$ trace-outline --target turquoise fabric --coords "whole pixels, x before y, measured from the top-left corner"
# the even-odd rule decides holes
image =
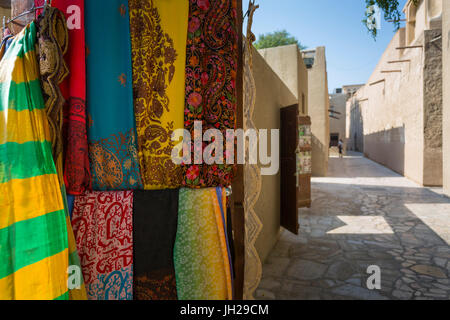
[[[98,191],[142,189],[137,151],[135,120],[134,116],[132,82],[132,69],[131,48],[128,1],[122,0],[108,0],[106,6],[104,0],[90,0],[85,2],[85,19],[87,54],[87,89],[88,131],[90,162],[93,179],[93,189]]]

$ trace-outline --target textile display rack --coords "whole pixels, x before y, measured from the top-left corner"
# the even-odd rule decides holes
[[[224,158],[228,155],[225,145],[197,143],[210,128],[225,136],[226,130],[244,128],[243,73],[242,0],[109,0],[106,5],[104,0],[11,0],[12,18],[8,20],[4,17],[0,58],[0,300],[239,300],[252,295],[244,292],[245,245],[244,170],[242,165],[195,161],[199,152],[205,157]]]

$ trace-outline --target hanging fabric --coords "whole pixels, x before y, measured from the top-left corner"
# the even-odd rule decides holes
[[[59,87],[60,83],[68,76],[69,72],[68,68],[64,60],[64,55],[67,51],[69,43],[68,40],[68,33],[64,16],[58,9],[49,7],[44,15],[39,16],[37,23],[37,36],[39,48],[38,49],[41,85],[49,124],[53,156],[61,185],[64,181],[63,176],[63,139],[62,135],[64,98]]]
[[[72,215],[74,204],[75,196],[69,195],[67,195],[67,200],[69,212],[70,217],[72,217]]]
[[[89,163],[88,150],[86,112],[86,81],[85,42],[84,13],[84,0],[52,0],[52,7],[56,7],[65,14],[68,26],[68,30],[69,46],[65,58],[71,74],[60,85],[61,90],[66,102],[64,106],[64,141],[66,141],[64,148],[64,176],[66,188],[68,194],[77,195],[83,194],[84,192],[92,189]],[[35,7],[44,5],[44,0],[35,0]],[[42,13],[40,9],[37,14]]]
[[[175,129],[184,129],[185,66],[187,29],[188,25],[188,0],[166,0],[162,1],[146,0],[130,0],[130,18],[133,60],[133,83],[140,166],[142,174],[143,183],[146,190],[176,188],[181,186],[183,173],[182,166],[173,164],[171,156],[172,151],[177,142],[170,140]]]
[[[85,3],[87,58],[87,105],[89,117],[88,126],[89,149],[93,189],[98,191],[115,190],[127,190],[142,189],[137,150],[133,101],[132,82],[131,50],[129,21],[128,0],[109,0],[106,6],[104,0],[90,0]]]
[[[2,52],[0,52],[0,57],[4,57],[3,56],[8,49],[11,43],[14,38],[14,36],[10,34],[6,36],[5,36],[2,41],[0,45],[1,49],[2,47]]]
[[[238,57],[237,6],[237,0],[211,0],[205,1],[189,0],[190,5],[189,12],[189,21],[186,60],[186,83],[185,128],[191,132],[192,139],[194,139],[194,121],[201,121],[203,133],[209,129],[216,129],[220,130],[225,140],[227,129],[235,129],[236,123],[235,115],[237,98],[236,85],[236,80]],[[231,186],[234,172],[234,165],[218,164],[207,165],[203,164],[185,165],[185,175],[184,186],[196,188],[202,187]],[[203,146],[192,144],[192,153],[204,150]],[[226,156],[227,152],[224,145],[223,163],[226,163]]]
[[[119,192],[92,192],[75,198],[72,219],[77,245],[80,257],[89,300],[133,300],[133,226],[132,222],[133,202],[133,191],[121,191]]]
[[[183,300],[232,300],[232,283],[229,252],[226,239],[226,229],[224,208],[226,208],[226,198],[225,191],[221,188],[189,189],[180,189],[178,216],[178,227],[174,251],[174,258],[178,299]]]
[[[50,141],[52,144],[52,152],[61,188],[63,200],[67,201],[63,175],[63,134],[62,130],[63,122],[63,108],[65,101],[59,86],[69,73],[67,66],[64,60],[64,55],[68,47],[68,33],[66,25],[66,21],[62,12],[54,7],[48,7],[44,15],[39,16],[37,20],[37,30],[39,50],[38,52],[41,84],[50,132]],[[69,265],[79,267],[80,265],[69,214],[69,208],[65,201],[66,221],[68,233],[69,255]],[[86,294],[83,282],[82,285],[79,289],[70,290],[70,300],[86,300]]]
[[[142,191],[136,191],[134,197],[133,220],[134,242],[134,298],[137,300],[176,300],[177,298],[174,263],[173,262],[173,253],[177,227],[178,203],[178,196],[179,192],[176,188],[172,190]]]
[[[39,66],[36,57],[36,26],[33,21],[18,34],[0,63],[0,232],[0,299],[68,299],[68,268],[69,264],[68,239],[64,202],[58,176],[52,156],[52,146],[49,126],[39,79]]]

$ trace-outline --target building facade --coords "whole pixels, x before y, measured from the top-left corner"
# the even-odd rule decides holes
[[[313,176],[326,176],[328,171],[329,146],[330,140],[330,133],[329,112],[330,104],[328,86],[328,80],[326,58],[326,52],[325,47],[318,47],[315,49],[302,51],[303,59],[308,70],[308,114],[311,118],[312,144],[312,172]]]
[[[301,53],[295,43],[291,45],[283,46],[258,50],[259,54],[263,57],[266,62],[279,77],[289,89],[298,101],[299,107],[299,113],[303,115],[308,115],[308,71],[303,61]]]
[[[338,146],[339,140],[345,140],[345,129],[346,119],[345,115],[346,101],[347,96],[343,93],[342,88],[338,88],[330,95],[329,119],[330,129],[329,128],[330,136],[330,147],[334,147]]]
[[[442,185],[442,100],[442,31],[441,26],[442,0],[421,0],[416,7],[411,0],[406,5],[404,9],[407,18],[406,27],[398,30],[385,51],[366,85],[357,91],[347,104],[350,121],[347,138],[353,139],[350,144],[357,149],[362,149],[367,157],[423,185],[434,186]]]
[[[347,85],[337,89],[330,95],[330,115],[330,147],[334,147],[338,145],[339,140],[342,140],[344,144],[344,150],[347,148],[348,142],[346,131],[347,129],[347,114],[346,105],[347,101],[357,90],[364,85]]]
[[[298,103],[298,97],[290,90],[297,88],[297,84],[293,81],[290,88],[272,68],[258,51],[254,48],[253,53],[253,76],[255,80],[256,94],[255,111],[253,117],[256,128],[261,129],[280,129],[280,108],[293,105]],[[254,210],[261,221],[263,226],[261,232],[256,241],[255,246],[261,261],[265,260],[279,238],[280,230],[280,173],[274,175],[262,176],[261,190],[260,195],[254,207]],[[277,52],[286,58],[286,48],[282,48]],[[272,57],[276,56],[277,50],[271,50]],[[295,63],[295,58],[289,62]]]

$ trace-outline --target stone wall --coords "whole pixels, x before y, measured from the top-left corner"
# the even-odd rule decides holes
[[[253,53],[253,73],[256,84],[256,105],[254,115],[255,124],[258,129],[280,129],[280,108],[298,103],[298,99],[266,62],[256,49]],[[262,261],[264,261],[277,241],[280,233],[280,174],[273,176],[262,176],[262,188],[260,196],[254,208],[263,224],[263,228],[256,242],[255,246]]]
[[[423,184],[430,186],[434,185],[441,186],[442,184],[443,167],[442,142],[442,105],[443,101],[442,94],[442,36],[442,29],[436,29],[434,30],[426,30],[424,33],[424,108],[424,159]]]
[[[444,193],[448,196],[450,196],[450,1],[445,0],[443,3],[442,30],[443,38],[442,46],[443,54],[443,177]]]

